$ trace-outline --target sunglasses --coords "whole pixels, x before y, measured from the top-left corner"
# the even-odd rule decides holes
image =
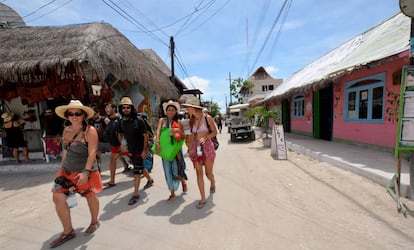
[[[81,112],[71,113],[73,112],[69,112],[67,113],[68,117],[74,116],[79,117],[83,115],[83,113]]]
[[[128,106],[123,106],[122,109],[130,109],[132,107]]]

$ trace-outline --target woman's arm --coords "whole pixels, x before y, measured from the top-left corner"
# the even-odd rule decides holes
[[[88,145],[88,157],[85,166],[85,170],[89,171],[90,170],[91,170],[96,159],[97,150],[98,146],[98,136],[96,128],[93,126],[88,126],[87,130],[86,131],[85,140],[87,141]]]
[[[210,139],[217,135],[217,128],[215,123],[211,116],[207,116],[207,121],[211,132],[210,132],[206,137]]]

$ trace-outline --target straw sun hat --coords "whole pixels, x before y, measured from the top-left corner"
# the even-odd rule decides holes
[[[169,106],[174,106],[177,112],[180,111],[180,104],[178,102],[171,100],[167,101],[169,102],[165,102],[162,104],[165,115],[167,112],[168,105]]]
[[[200,106],[200,101],[197,97],[193,96],[189,96],[185,98],[185,102],[181,105],[187,107],[191,107],[200,109],[204,108]]]
[[[6,112],[2,114],[1,117],[3,120],[3,122],[7,122],[13,119],[14,115],[14,113],[10,112]]]
[[[94,115],[94,110],[91,108],[82,104],[79,100],[71,100],[69,104],[56,107],[55,111],[58,116],[64,119],[67,119],[66,115],[65,117],[65,112],[70,109],[79,109],[86,113],[86,119],[89,119],[93,117]]]
[[[120,101],[120,105],[133,105],[132,101],[129,97],[123,96],[125,97],[122,97]]]

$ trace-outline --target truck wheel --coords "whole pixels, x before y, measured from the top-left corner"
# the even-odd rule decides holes
[[[231,134],[231,142],[232,142],[236,141],[236,137],[235,134]]]
[[[255,132],[253,131],[250,135],[250,139],[253,141],[255,141]]]

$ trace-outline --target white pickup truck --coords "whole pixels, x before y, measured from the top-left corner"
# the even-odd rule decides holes
[[[238,105],[229,106],[230,118],[230,123],[228,126],[229,133],[231,134],[231,142],[235,142],[238,139],[248,139],[254,141],[255,139],[255,133],[250,122],[246,117],[246,113],[249,108],[249,104],[236,104]]]

